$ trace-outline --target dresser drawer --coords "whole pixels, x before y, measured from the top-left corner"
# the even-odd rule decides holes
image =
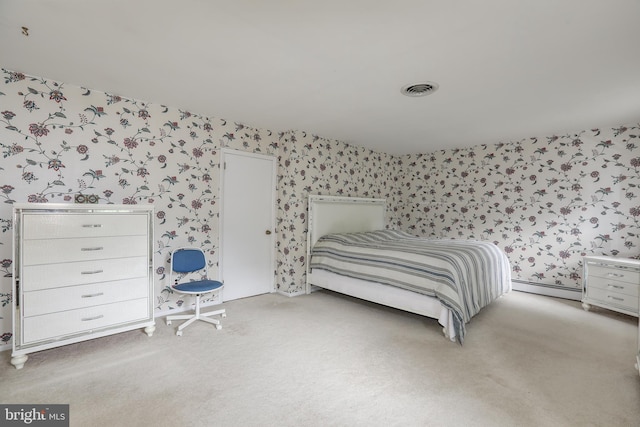
[[[590,276],[588,279],[588,285],[589,289],[594,288],[605,290],[611,292],[619,293],[631,296],[637,298],[639,294],[640,284],[636,284],[594,276]]]
[[[607,279],[625,282],[640,286],[640,270],[636,268],[632,268],[623,266],[610,266],[595,263],[595,264],[589,263],[587,267],[589,277],[595,276]]]
[[[54,263],[119,258],[141,256],[146,256],[148,252],[148,240],[146,236],[118,236],[116,237],[70,238],[61,239],[29,240],[24,241],[23,248],[23,266]]]
[[[149,294],[149,280],[145,277],[140,278],[111,282],[98,283],[89,285],[82,285],[27,292],[23,293],[23,315],[27,317],[106,304],[133,299],[144,298]]]
[[[604,289],[598,288],[594,288],[589,285],[587,291],[587,296],[592,299],[599,301],[608,306],[616,306],[633,312],[638,313],[639,304],[637,295],[635,296],[614,292]]]
[[[70,286],[120,280],[139,277],[148,277],[150,266],[148,256],[89,261],[56,264],[23,266],[22,275],[23,292],[54,288],[64,286]]]
[[[50,339],[59,338],[69,335],[84,332],[93,331],[101,328],[112,327],[151,318],[148,298],[139,299],[74,310],[60,312],[39,316],[28,317],[23,319],[23,329],[22,336],[23,344],[27,344]]]
[[[140,235],[148,235],[148,216],[141,214],[97,214],[75,213],[66,213],[57,215],[43,214],[24,214],[22,228],[23,239],[44,239],[109,236]]]

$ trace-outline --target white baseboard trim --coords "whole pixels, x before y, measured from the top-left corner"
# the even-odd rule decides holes
[[[277,293],[284,296],[291,297],[295,297],[297,296],[306,294],[307,293],[303,290],[290,293],[279,290],[275,293]]]
[[[530,283],[532,282],[512,281],[512,286],[513,290],[537,294],[554,297],[578,301],[582,300],[582,293],[581,289],[575,288],[569,288],[549,285]]]

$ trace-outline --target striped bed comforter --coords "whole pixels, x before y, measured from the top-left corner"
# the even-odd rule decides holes
[[[492,242],[446,239],[428,239],[416,237],[398,230],[382,230],[372,232],[333,234],[321,237],[313,247],[310,264],[311,269],[316,268],[351,277],[390,285],[436,297],[441,303],[452,311],[457,338],[462,345],[464,339],[466,323],[485,306],[511,289],[511,270],[507,256]]]

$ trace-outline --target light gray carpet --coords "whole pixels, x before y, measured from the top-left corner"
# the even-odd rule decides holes
[[[638,330],[637,319],[603,310],[584,312],[578,302],[513,292],[488,307],[468,324],[467,339],[462,347],[445,339],[436,321],[323,291],[294,298],[272,294],[224,303],[228,313],[222,331],[202,322],[189,326],[180,338],[159,318],[155,335],[151,339],[139,330],[33,354],[21,371],[9,366],[10,352],[0,353],[0,402],[5,403],[70,403],[71,426],[555,426],[640,426],[640,377],[634,369]]]

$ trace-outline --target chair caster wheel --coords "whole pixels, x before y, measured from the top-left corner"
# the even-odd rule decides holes
[[[228,317],[227,316],[226,313],[222,313],[221,317],[224,318]]]
[[[182,336],[182,331],[180,330],[179,329],[176,333],[177,336]]]
[[[171,320],[167,320],[166,323],[167,326],[169,326],[173,323],[172,322]]]
[[[220,325],[216,325],[216,329],[218,330],[222,329],[222,326]]]

